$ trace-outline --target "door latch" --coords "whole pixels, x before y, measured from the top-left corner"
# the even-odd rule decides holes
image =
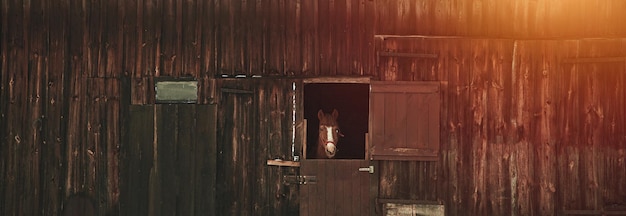
[[[283,183],[286,184],[297,184],[301,185],[312,184],[316,184],[317,182],[317,177],[315,176],[310,176],[291,175],[287,176],[283,176]]]
[[[374,172],[374,167],[375,166],[371,165],[368,167],[362,167],[358,169],[361,172],[369,172],[371,174],[375,173]]]

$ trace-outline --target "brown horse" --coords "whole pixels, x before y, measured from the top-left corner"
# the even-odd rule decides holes
[[[319,126],[319,132],[318,145],[316,151],[316,158],[320,159],[325,158],[334,158],[338,150],[337,146],[339,139],[339,137],[343,137],[339,130],[339,126],[337,120],[338,112],[335,108],[331,114],[325,113],[320,109],[318,112]]]

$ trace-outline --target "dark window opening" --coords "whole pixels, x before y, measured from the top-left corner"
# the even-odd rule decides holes
[[[309,83],[304,85],[304,118],[307,119],[307,151],[306,159],[312,159],[316,158],[315,153],[317,145],[319,120],[317,114],[320,109],[327,113],[331,113],[335,108],[339,114],[337,119],[341,132],[344,136],[340,138],[337,147],[338,151],[335,157],[337,159],[365,159],[365,149],[366,135],[368,131],[369,99],[369,84],[343,83]]]

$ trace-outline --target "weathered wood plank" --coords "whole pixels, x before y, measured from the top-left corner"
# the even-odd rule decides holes
[[[45,81],[48,73],[48,64],[46,64],[46,60],[49,54],[49,44],[44,35],[49,34],[49,25],[45,22],[48,15],[44,2],[33,1],[33,2],[24,3],[25,15],[25,22],[28,23],[24,33],[27,38],[28,45],[26,45],[28,59],[26,64],[29,71],[24,71],[27,75],[27,84],[23,90],[27,91],[28,101],[24,111],[25,119],[28,125],[25,136],[23,137],[25,154],[19,156],[24,163],[19,170],[24,173],[24,178],[20,184],[27,185],[21,193],[34,194],[30,196],[23,196],[22,200],[23,210],[22,214],[34,214],[42,207],[41,198],[41,172],[42,160],[46,161],[42,156],[42,145],[45,139],[43,130],[45,117],[43,113],[46,89]]]
[[[213,105],[197,106],[195,118],[196,119],[194,154],[195,159],[193,162],[195,163],[194,177],[193,181],[195,181],[193,199],[194,214],[211,214],[216,212],[216,202],[217,196],[215,196],[216,192],[217,179],[216,175],[217,171],[217,139],[216,135],[217,127],[217,106]]]
[[[87,195],[94,199],[99,200],[106,197],[106,193],[100,193],[106,191],[106,180],[108,176],[106,172],[107,167],[106,154],[106,133],[104,129],[106,115],[104,111],[105,107],[106,89],[106,78],[86,78],[86,86],[90,87],[86,89],[86,103],[83,109],[87,110],[85,117],[86,128],[84,128],[85,142],[79,144],[84,150],[78,153],[83,155],[82,159],[77,161],[84,166],[84,173],[81,179],[85,182],[81,182],[81,189],[86,191]],[[97,203],[95,212],[106,211],[106,203]]]
[[[203,1],[201,6],[205,19],[200,19],[199,25],[203,26],[202,31],[202,36],[200,41],[202,50],[201,57],[201,69],[198,77],[205,79],[209,77],[214,77],[219,74],[216,61],[218,52],[217,51],[218,46],[217,43],[217,29],[219,20],[217,16],[217,7],[215,3],[213,3],[218,1]]]
[[[154,185],[157,189],[155,196],[155,205],[153,208],[155,215],[176,215],[177,196],[171,196],[175,194],[179,196],[180,188],[179,179],[177,175],[177,157],[179,149],[177,141],[179,137],[178,133],[180,129],[178,118],[180,118],[179,107],[171,104],[165,105],[157,105],[157,112],[156,116],[157,120],[157,146],[155,150],[156,157],[155,176],[161,181]]]
[[[329,11],[330,6],[329,5],[335,1],[317,1],[317,6],[316,10],[318,14],[317,19],[318,34],[317,35],[317,47],[319,47],[319,51],[317,52],[316,57],[318,64],[318,72],[320,72],[315,75],[330,76],[332,69],[329,64],[331,60],[330,57],[330,53],[332,49],[333,38],[331,36],[331,28],[333,25],[328,23],[332,23],[332,17]]]
[[[133,132],[127,136],[126,145],[121,145],[123,168],[120,173],[123,180],[120,185],[120,215],[148,215],[150,206],[149,201],[153,195],[150,190],[150,171],[154,164],[153,152],[154,132],[154,106],[130,106],[128,128]]]
[[[282,91],[280,90],[280,86],[276,86],[276,82],[270,82],[265,83],[264,88],[267,95],[265,100],[266,100],[265,110],[268,110],[269,115],[267,116],[268,120],[267,128],[268,140],[271,144],[267,146],[267,155],[271,158],[275,158],[288,159],[283,147],[283,135],[284,131],[282,129],[283,118],[282,113],[283,109]],[[287,205],[285,197],[289,191],[286,190],[291,186],[284,185],[282,177],[288,174],[287,168],[271,168],[268,172],[268,181],[272,185],[267,188],[270,197],[276,197],[275,201],[267,203],[272,205],[273,209],[270,209],[269,214],[281,214],[285,213],[283,209],[278,209],[279,206]]]
[[[263,171],[259,177],[259,183],[266,185],[258,189],[257,193],[259,194],[258,198],[262,200],[256,201],[258,205],[263,205],[268,206],[272,205],[272,201],[274,199],[272,191],[276,190],[282,183],[282,177],[280,171],[283,168],[271,166],[262,169]],[[254,130],[258,133],[256,139],[258,143],[267,143],[269,144],[259,146],[258,153],[259,159],[276,159],[276,155],[271,155],[270,150],[271,144],[270,136],[271,130],[269,126],[271,122],[270,116],[270,112],[264,111],[260,112],[256,112],[256,118],[258,123],[254,124],[256,128]],[[268,110],[270,93],[266,83],[260,82],[255,97],[254,103],[257,110]],[[265,212],[271,212],[271,209],[266,209]]]
[[[9,43],[8,16],[10,10],[8,8],[8,1],[3,1],[0,5],[0,71],[7,71],[7,55],[9,52],[7,47]],[[0,105],[0,142],[5,143],[8,124],[6,120],[8,103],[2,102]],[[8,101],[8,95],[6,90],[8,85],[8,73],[0,73],[0,87],[3,91],[0,92],[0,101]],[[7,185],[7,177],[5,169],[6,169],[8,161],[4,160],[0,160],[0,184]],[[0,148],[0,157],[5,158],[10,158],[5,155],[8,149],[7,145],[2,145]],[[6,200],[6,187],[2,187],[0,190],[0,196],[4,200]],[[2,201],[0,207],[4,210],[0,210],[0,213],[6,214],[7,212],[5,205],[6,201]]]
[[[158,65],[163,65],[159,75],[161,76],[174,77],[179,77],[182,68],[183,54],[181,53],[182,39],[182,30],[183,26],[182,19],[182,7],[180,0],[167,0],[162,2],[163,11],[161,13],[161,31],[156,33],[161,35],[161,39],[159,42],[161,49],[157,54]]]
[[[84,54],[86,62],[84,75],[87,77],[105,77],[106,56],[104,56],[105,42],[106,38],[103,37],[106,18],[107,8],[103,7],[103,1],[95,0],[93,1],[88,1],[82,2],[80,6],[85,18],[84,34],[84,42],[83,46],[85,50]]]
[[[288,76],[299,75],[302,73],[302,44],[301,40],[302,36],[301,27],[302,26],[301,19],[301,1],[285,1],[284,9],[285,13],[284,16],[285,24],[284,22],[285,36],[285,45],[283,48],[285,59],[284,74]]]
[[[205,1],[181,1],[181,11],[182,20],[180,24],[182,29],[181,49],[180,47],[182,67],[180,70],[179,76],[186,77],[192,77],[199,78],[202,71],[203,72],[201,59],[203,42],[202,44],[203,30],[208,27],[203,26],[203,19],[197,19],[197,16],[206,17],[206,12],[204,7]]]
[[[102,212],[110,214],[116,214],[120,212],[119,206],[120,194],[120,153],[122,122],[122,118],[121,109],[128,109],[120,99],[122,85],[118,78],[107,78],[105,85],[106,90],[104,98],[105,102],[103,113],[104,117],[104,147],[106,151],[103,156],[106,157],[106,162],[103,166],[101,172],[106,172],[106,178],[101,182],[104,193],[101,192],[100,199],[106,200],[105,208]]]
[[[85,86],[87,85],[87,65],[89,61],[88,56],[88,48],[87,25],[86,8],[82,5],[75,2],[70,2],[70,27],[72,30],[69,37],[74,39],[70,41],[70,54],[72,57],[70,64],[70,82],[67,83],[69,91],[69,96],[71,99],[67,101],[68,113],[67,140],[67,147],[64,155],[66,171],[65,178],[65,192],[64,197],[66,198],[75,193],[80,192],[86,192],[80,186],[84,184],[82,180],[85,176],[86,168],[83,163],[84,159],[87,155],[87,151],[83,145],[86,141],[86,133],[87,129],[86,124],[87,120],[87,116],[85,108],[88,100]]]
[[[300,54],[302,55],[301,64],[301,75],[305,76],[309,76],[314,75],[316,68],[315,61],[316,57],[315,54],[316,46],[315,42],[317,34],[316,29],[317,29],[315,16],[317,15],[317,10],[315,10],[315,4],[319,1],[300,1],[299,7],[301,12],[299,13],[300,19],[300,23],[295,24],[300,27],[301,46],[301,50]]]
[[[9,78],[7,88],[9,105],[7,107],[7,123],[11,127],[7,127],[6,138],[8,167],[6,176],[9,178],[7,182],[7,195],[5,199],[11,199],[7,203],[6,214],[21,214],[32,213],[30,209],[24,207],[29,205],[28,200],[29,196],[24,196],[23,192],[28,190],[23,182],[28,181],[29,165],[29,160],[21,160],[21,158],[29,158],[30,148],[32,144],[29,135],[30,126],[28,106],[30,102],[28,92],[29,87],[28,83],[30,52],[30,47],[28,23],[30,22],[30,4],[25,4],[17,1],[11,2],[16,10],[11,16],[12,16],[21,23],[11,23],[9,27],[10,31],[19,31],[10,36],[12,41],[10,45],[9,59],[12,61],[8,67]]]
[[[178,105],[178,129],[175,133],[177,134],[175,148],[175,176],[177,177],[176,186],[179,189],[175,200],[176,206],[176,215],[194,215],[195,203],[195,195],[194,191],[201,182],[196,182],[197,178],[195,178],[196,165],[195,161],[197,160],[194,153],[198,144],[195,139],[198,121],[205,121],[202,119],[196,119],[195,117],[197,113],[195,105]],[[204,143],[200,143],[202,146]]]
[[[67,100],[66,95],[65,83],[69,80],[66,69],[66,63],[70,60],[67,40],[68,34],[69,1],[58,1],[50,5],[51,11],[54,11],[55,19],[48,19],[48,25],[56,31],[50,31],[49,53],[47,81],[43,84],[47,86],[45,96],[43,97],[45,122],[43,126],[45,129],[42,150],[43,172],[41,173],[43,181],[41,190],[42,194],[43,204],[41,211],[56,215],[60,214],[61,201],[63,197],[62,180],[63,173],[61,165],[63,161],[62,154],[63,149],[66,143],[66,117],[65,105]]]
[[[233,38],[232,37],[230,28],[234,27],[233,26],[232,19],[230,19],[229,14],[230,9],[229,6],[230,1],[216,0],[214,3],[215,19],[214,26],[215,24],[216,44],[215,42],[216,50],[216,56],[215,60],[216,68],[216,75],[225,74],[234,75],[231,68],[232,54],[233,50],[231,48]]]
[[[140,78],[131,78],[131,104],[137,105],[148,104],[154,104],[156,99],[155,98],[154,81],[154,77],[144,77]]]
[[[138,41],[139,49],[137,54],[140,65],[139,64],[135,76],[136,78],[145,77],[156,77],[160,76],[162,68],[161,55],[162,26],[163,22],[162,15],[163,6],[161,0],[144,0],[139,2],[138,3],[138,27],[139,35]]]

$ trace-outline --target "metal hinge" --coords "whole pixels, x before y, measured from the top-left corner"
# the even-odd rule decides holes
[[[283,176],[283,183],[286,184],[297,184],[301,185],[312,184],[316,184],[317,182],[317,177],[315,176],[296,176],[291,175],[287,176]]]

